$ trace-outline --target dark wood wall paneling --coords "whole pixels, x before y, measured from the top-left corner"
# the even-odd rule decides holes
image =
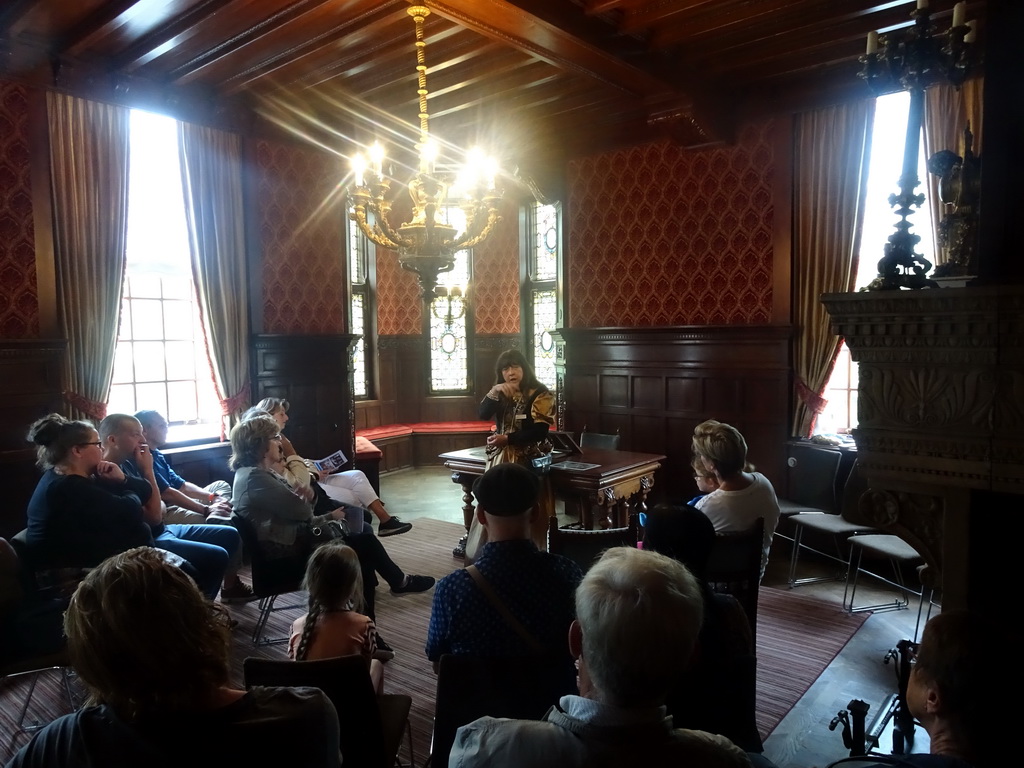
[[[785,444],[789,434],[790,352],[790,326],[698,326],[666,328],[564,329],[558,332],[558,370],[564,381],[565,428],[570,431],[620,432],[622,449],[665,454],[668,458],[657,476],[652,500],[686,501],[696,493],[689,464],[693,427],[710,417],[732,424],[742,432],[748,444],[750,460],[774,483],[781,496],[785,490]]]
[[[357,337],[346,334],[325,336],[258,335],[253,338],[251,351],[252,367],[252,398],[254,403],[265,397],[286,398],[290,404],[287,433],[298,451],[307,458],[319,459],[340,448],[351,461],[354,454],[354,415],[352,407],[351,364],[351,347]]]
[[[0,430],[0,485],[4,490],[3,501],[0,505],[0,536],[7,538],[25,527],[27,505],[41,473],[35,466],[35,449],[26,439],[30,423],[50,412],[62,412],[61,383],[67,342],[61,340],[0,340]]]

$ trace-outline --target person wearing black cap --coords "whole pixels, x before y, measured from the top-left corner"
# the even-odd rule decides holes
[[[526,468],[514,463],[504,463],[490,469],[474,483],[473,492],[477,501],[476,520],[487,529],[487,541],[473,566],[453,572],[438,582],[434,596],[425,654],[436,666],[443,654],[468,654],[487,657],[504,657],[538,655],[567,655],[565,637],[574,616],[574,592],[583,577],[580,568],[567,558],[540,551],[531,539],[531,527],[537,514],[536,504],[540,484],[538,478]],[[506,611],[494,603],[496,598]]]

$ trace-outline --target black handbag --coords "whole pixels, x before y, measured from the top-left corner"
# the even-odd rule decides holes
[[[338,539],[344,539],[348,533],[347,525],[345,521],[332,519],[325,522],[311,525],[309,529],[309,535],[314,548]]]

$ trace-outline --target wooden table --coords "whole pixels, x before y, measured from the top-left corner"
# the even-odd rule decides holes
[[[586,528],[625,527],[631,507],[639,511],[644,510],[644,503],[654,483],[654,474],[666,457],[662,455],[625,451],[586,449],[580,455],[556,457],[549,474],[556,496],[569,503],[575,503],[580,511],[582,524]],[[478,447],[439,454],[445,466],[453,471],[452,481],[463,487],[464,517],[467,531],[474,514],[474,498],[471,493],[473,481],[483,474],[486,456],[484,447]],[[563,469],[558,466],[565,461],[598,465],[592,469],[578,470]]]

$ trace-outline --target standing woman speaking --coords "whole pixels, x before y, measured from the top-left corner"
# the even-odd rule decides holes
[[[496,381],[480,404],[479,413],[482,419],[495,419],[495,432],[487,438],[487,452],[486,469],[505,462],[515,462],[533,469],[533,460],[551,453],[551,445],[547,438],[549,429],[554,425],[555,407],[554,395],[536,377],[532,367],[519,350],[508,350],[499,356],[495,364]],[[531,536],[539,548],[546,549],[546,534],[549,517],[555,514],[553,492],[549,478],[543,475],[537,506],[538,513],[532,525]]]

